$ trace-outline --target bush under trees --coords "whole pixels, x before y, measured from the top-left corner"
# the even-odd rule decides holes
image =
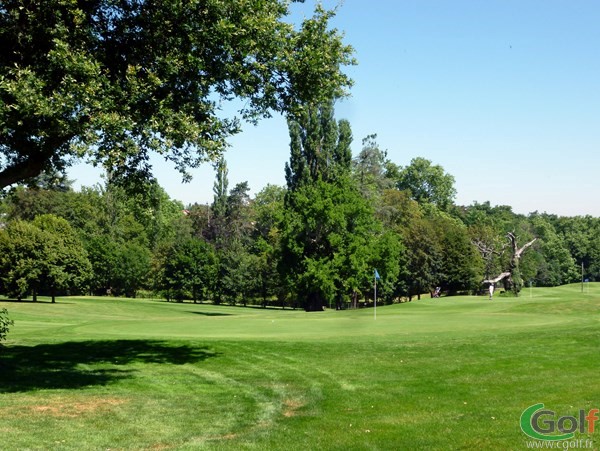
[[[6,340],[7,335],[9,331],[10,326],[14,324],[14,322],[8,318],[8,311],[4,308],[0,310],[0,342]]]

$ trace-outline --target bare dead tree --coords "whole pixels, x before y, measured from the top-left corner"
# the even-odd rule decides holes
[[[508,269],[495,277],[491,278],[489,277],[481,282],[484,284],[495,284],[503,280],[504,285],[507,290],[511,289],[517,296],[521,289],[523,283],[519,268],[520,259],[525,250],[532,246],[537,239],[536,237],[519,248],[517,237],[513,232],[507,233],[508,242],[502,249],[502,254],[506,248],[510,248],[511,252],[511,257],[508,265]],[[500,255],[498,251],[486,249],[487,251]],[[482,249],[475,243],[474,243],[482,253],[482,257],[485,259]]]
[[[482,239],[476,239],[472,241],[473,245],[477,248],[485,263],[485,271],[486,279],[490,279],[490,274],[494,267],[494,261],[496,258],[500,259],[509,245],[509,243],[503,243],[501,246],[495,239],[490,241],[485,241]]]

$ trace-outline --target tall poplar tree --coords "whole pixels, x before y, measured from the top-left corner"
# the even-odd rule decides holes
[[[210,232],[209,236],[210,240],[218,246],[222,244],[225,232],[228,192],[228,173],[227,164],[224,158],[220,158],[215,165],[216,176],[213,188],[214,197],[212,208],[212,222],[209,222],[209,228]]]
[[[308,311],[317,311],[328,305],[340,305],[369,282],[371,272],[369,268],[371,259],[370,244],[374,225],[373,212],[360,193],[351,176],[351,146],[352,136],[349,123],[345,120],[335,121],[332,102],[308,110],[299,121],[289,121],[291,148],[290,162],[286,166],[287,191],[284,203],[285,211],[282,230],[282,255],[280,269],[292,296]]]

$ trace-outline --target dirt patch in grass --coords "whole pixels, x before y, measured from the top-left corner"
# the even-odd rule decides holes
[[[233,433],[225,433],[227,434],[213,436],[207,437],[208,442],[209,441],[225,441],[237,439],[240,435],[241,434]]]
[[[221,436],[219,436],[219,439],[224,440],[230,440],[234,439],[238,437],[238,434],[233,433],[229,433]]]
[[[283,415],[286,417],[292,417],[296,415],[298,410],[298,409],[302,408],[305,404],[301,401],[296,399],[285,399],[283,405],[284,403],[285,408],[283,411]]]
[[[156,451],[160,451],[168,449],[172,449],[176,446],[174,445],[170,445],[159,443],[151,445],[149,448],[146,449]]]
[[[34,404],[28,405],[15,409],[0,409],[0,418],[6,415],[10,415],[14,416],[15,414],[23,416],[38,415],[42,415],[56,417],[77,417],[88,414],[95,413],[104,413],[111,410],[115,407],[127,403],[126,399],[112,397],[107,398],[91,397],[93,398],[73,399],[58,398],[50,400],[44,400],[44,404]]]

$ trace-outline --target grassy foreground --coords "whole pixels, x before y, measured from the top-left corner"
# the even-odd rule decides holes
[[[579,285],[525,291],[520,299],[473,297],[442,298],[378,308],[376,321],[372,310],[315,313],[101,298],[62,298],[57,304],[0,302],[15,322],[0,353],[0,433],[2,450],[47,449],[228,449],[393,449],[527,449],[528,438],[520,431],[519,418],[525,408],[541,402],[561,415],[575,415],[581,409],[600,408],[600,284],[589,284],[589,292],[581,293]],[[593,449],[600,447],[600,433],[577,433],[575,438],[593,440]]]

